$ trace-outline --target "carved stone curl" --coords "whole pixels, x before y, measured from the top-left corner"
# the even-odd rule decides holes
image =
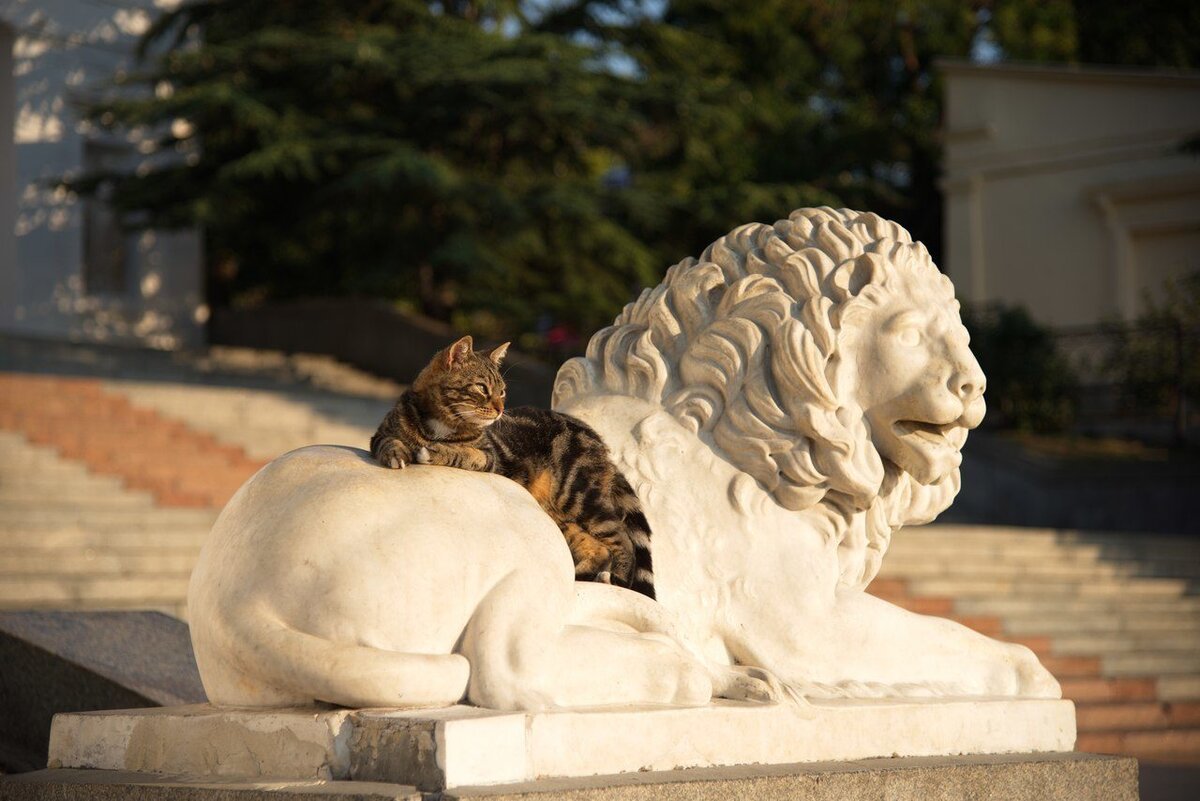
[[[973,696],[1060,697],[1059,686],[1027,648],[991,640],[952,621],[910,613],[862,591],[878,571],[892,534],[904,525],[928,522],[950,504],[959,487],[960,448],[984,414],[984,376],[970,351],[950,282],[902,228],[873,214],[824,208],[799,210],[773,225],[744,225],[669,270],[662,284],[645,292],[559,372],[553,405],[597,428],[637,491],[653,531],[657,603],[621,588],[573,582],[571,558],[556,527],[523,489],[501,477],[432,466],[392,472],[378,467],[360,450],[317,446],[282,456],[249,481],[222,512],[193,576],[188,608],[200,673],[213,703],[266,706],[326,701],[349,706],[434,706],[461,701],[508,710],[646,703],[705,704],[715,695],[766,700],[784,697]]]

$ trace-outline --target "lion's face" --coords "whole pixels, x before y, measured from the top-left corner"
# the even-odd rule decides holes
[[[979,425],[984,415],[985,376],[968,346],[968,336],[954,304],[938,303],[923,295],[920,279],[911,278],[858,318],[849,334],[854,343],[848,350],[854,354],[853,391],[868,423],[872,440],[881,455],[925,485],[939,480],[961,465],[961,448],[969,430]]]

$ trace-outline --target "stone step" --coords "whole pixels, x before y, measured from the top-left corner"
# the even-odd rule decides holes
[[[1167,675],[1174,674],[1190,675],[1200,669],[1200,651],[1193,650],[1185,651],[1147,651],[1129,654],[1109,654],[1102,657],[1102,675],[1118,677],[1123,676]]]
[[[21,448],[9,446],[0,449],[0,460],[3,464],[0,468],[0,477],[45,476],[53,477],[64,476],[85,476],[90,474],[84,466],[77,463],[63,461],[52,448],[36,446],[11,432],[0,432],[20,439]]]
[[[1102,667],[1101,660],[1096,657],[1062,656],[1039,656],[1044,667],[1052,673],[1058,680],[1081,678],[1098,678],[1102,676]]]
[[[1077,553],[1063,551],[1042,553],[1013,554],[957,551],[931,552],[912,549],[900,553],[888,552],[880,575],[902,577],[935,576],[960,574],[987,575],[991,572],[1006,576],[1023,572],[1032,575],[1087,575],[1102,574],[1136,576],[1200,576],[1200,558],[1188,556],[1123,556],[1119,554]]]
[[[983,566],[940,569],[933,566],[918,567],[911,570],[901,567],[895,570],[885,569],[880,573],[880,579],[893,579],[907,581],[935,581],[968,579],[977,582],[1036,582],[1054,585],[1069,583],[1082,584],[1115,580],[1156,580],[1183,581],[1188,588],[1185,592],[1195,595],[1195,588],[1200,580],[1200,568],[1181,562],[1164,561],[1159,563],[1126,563],[1094,566],[1085,571],[1070,568],[1060,571],[1050,567],[1044,567],[1036,571],[1017,569],[1002,565]]]
[[[105,529],[69,526],[8,530],[0,529],[0,547],[7,549],[41,550],[62,552],[72,549],[116,550],[120,549],[171,548],[194,550],[200,547],[207,539],[211,526],[183,525],[176,527],[128,528]]]
[[[1157,651],[1161,652],[1178,651],[1200,652],[1200,626],[1193,630],[1182,634],[1174,631],[1158,632],[1145,632],[1081,636],[1052,636],[1052,652],[1059,655],[1111,655],[1139,651]]]
[[[1013,544],[1036,544],[1056,541],[1061,533],[1055,529],[1027,527],[958,525],[952,524],[935,524],[902,529],[902,536],[909,540],[928,540],[960,543],[993,542],[1002,541]]]
[[[1200,666],[1197,666],[1195,672],[1189,675],[1182,674],[1176,675],[1166,675],[1157,678],[1156,692],[1159,699],[1165,701],[1177,701],[1200,700]]]
[[[145,509],[154,508],[152,496],[144,491],[133,490],[128,492],[108,490],[101,492],[79,492],[71,487],[65,487],[59,492],[46,491],[38,494],[25,491],[0,488],[0,509],[13,514],[19,514],[23,512],[39,512],[52,505],[56,509],[74,510]]]
[[[340,402],[331,398],[315,404],[297,401],[278,393],[215,387],[165,387],[126,382],[110,382],[106,388],[120,393],[137,405],[153,409],[165,417],[186,422],[193,429],[209,433],[222,442],[239,446],[255,459],[268,459],[305,445],[330,443],[365,447],[375,427],[390,407],[391,402],[356,399]],[[361,425],[350,424],[335,418],[347,416],[363,421]]]
[[[216,509],[127,509],[117,508],[97,510],[93,509],[48,508],[18,511],[0,507],[0,531],[23,529],[82,527],[100,530],[127,529],[171,529],[187,527],[210,527],[216,516]]]
[[[1189,728],[1157,731],[1093,732],[1080,733],[1076,743],[1076,750],[1094,753],[1117,753],[1149,759],[1157,755],[1169,755],[1184,764],[1194,764],[1200,762],[1200,728]]]
[[[1191,581],[1193,588],[1200,577],[1200,562],[1176,558],[1160,559],[1138,559],[1065,562],[1038,558],[1031,564],[1021,564],[982,556],[978,561],[965,560],[957,563],[943,562],[928,559],[908,562],[899,559],[893,564],[885,561],[880,577],[913,580],[940,580],[968,578],[975,580],[1062,582],[1086,582],[1111,579],[1159,579]]]
[[[956,599],[955,609],[962,614],[987,614],[1003,616],[1007,619],[1041,616],[1051,619],[1076,618],[1084,621],[1104,616],[1147,615],[1157,616],[1178,614],[1191,619],[1200,614],[1200,598],[1193,596],[1180,596],[1171,598],[1149,597],[1110,598],[1098,597],[1085,597],[1046,598],[1037,596],[1025,597],[962,598]]]
[[[993,559],[1008,562],[1031,562],[1041,558],[1065,562],[1094,561],[1102,557],[1104,549],[1098,545],[1085,545],[1063,544],[1049,540],[1035,543],[1009,543],[999,539],[986,541],[958,542],[927,539],[908,540],[902,530],[891,542],[885,560],[885,565],[894,558],[901,560],[919,558],[948,562]]]
[[[1038,545],[1012,544],[1003,541],[967,543],[942,542],[929,540],[906,541],[902,531],[888,549],[885,562],[921,559],[950,564],[962,562],[976,562],[989,559],[1009,563],[1033,563],[1039,559],[1062,563],[1141,561],[1148,559],[1180,559],[1200,562],[1200,547],[1188,540],[1171,540],[1154,543],[1117,539],[1102,543],[1050,542]]]
[[[1117,703],[1077,703],[1076,711],[1077,727],[1079,732],[1145,730],[1200,727],[1200,702],[1175,702],[1142,701]]]
[[[115,578],[107,577],[22,577],[0,576],[0,607],[13,608],[78,608],[77,604],[102,605],[126,607],[154,605],[176,605],[185,601],[190,572],[159,575]]]
[[[108,493],[119,493],[126,488],[120,478],[89,473],[81,466],[71,465],[77,468],[71,472],[51,474],[42,468],[15,474],[0,474],[0,491],[26,491],[32,493],[54,492],[67,488],[83,493],[103,494]]]
[[[1001,618],[1004,635],[1013,637],[1048,636],[1056,639],[1065,637],[1070,638],[1115,637],[1128,638],[1136,634],[1144,634],[1145,641],[1182,640],[1193,639],[1200,634],[1200,622],[1194,613],[1188,613],[1185,619],[1169,616],[1170,612],[1139,615],[1125,612],[1121,617],[1105,618],[1084,618],[1067,616],[1038,618]],[[1135,641],[1143,641],[1138,636]]]
[[[1182,595],[1188,587],[1184,580],[1155,578],[1140,579],[1104,578],[1091,581],[1057,581],[976,579],[955,577],[943,579],[924,579],[910,582],[910,593],[914,595],[945,596],[961,599],[1012,596],[1033,600],[1047,608],[1063,598],[1170,598]]]
[[[1037,560],[1028,564],[985,559],[955,563],[913,559],[907,562],[903,560],[889,561],[885,558],[885,565],[879,576],[887,578],[900,578],[913,580],[978,578],[1000,580],[1024,579],[1053,582],[1060,581],[1086,581],[1098,578],[1115,578],[1130,575],[1131,566],[1118,564],[1089,562],[1066,563]]]
[[[1094,702],[1153,701],[1158,697],[1158,688],[1156,680],[1152,678],[1118,678],[1090,677],[1072,678],[1060,677],[1063,696],[1078,703]]]
[[[966,532],[954,530],[935,530],[941,527],[904,529],[893,538],[888,553],[902,553],[914,547],[923,552],[964,553],[993,552],[1001,556],[1038,552],[1070,552],[1093,553],[1101,556],[1127,554],[1132,557],[1172,555],[1200,559],[1200,544],[1191,538],[1166,535],[1113,532],[1081,534],[1073,532],[1031,533],[1024,530],[987,527]]]
[[[186,548],[148,548],[118,551],[98,548],[78,549],[16,549],[6,548],[0,552],[0,576],[54,577],[103,576],[191,572],[201,548],[194,546]]]

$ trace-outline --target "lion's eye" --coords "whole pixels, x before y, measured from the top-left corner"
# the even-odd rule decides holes
[[[915,346],[919,344],[921,340],[921,333],[918,328],[911,326],[906,326],[898,331],[897,336],[898,341],[903,345],[909,347]]]

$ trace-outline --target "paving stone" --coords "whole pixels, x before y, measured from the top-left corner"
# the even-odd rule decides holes
[[[45,766],[52,716],[59,712],[202,702],[205,698],[193,656],[187,626],[180,621],[155,612],[8,612],[0,612],[0,722],[0,739],[10,760],[0,770],[26,770]]]

